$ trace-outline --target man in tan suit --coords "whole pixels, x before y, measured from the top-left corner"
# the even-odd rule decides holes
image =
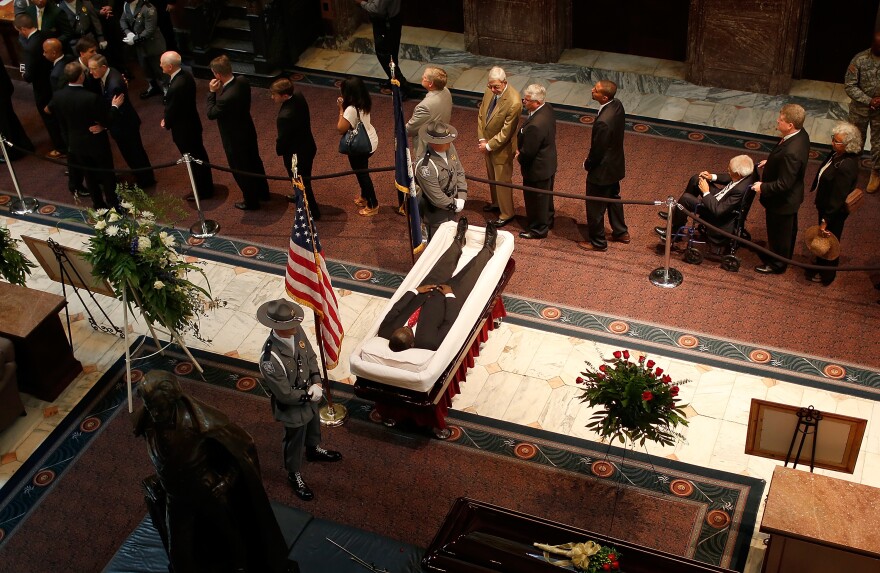
[[[512,179],[513,161],[517,146],[517,129],[522,109],[522,102],[518,91],[507,83],[505,70],[499,67],[493,67],[489,73],[487,87],[478,114],[478,127],[479,149],[485,156],[488,178],[501,182],[511,183]],[[500,211],[499,219],[488,222],[496,227],[502,227],[514,219],[514,208],[511,188],[500,185],[490,184],[491,204],[483,208],[485,212]]]

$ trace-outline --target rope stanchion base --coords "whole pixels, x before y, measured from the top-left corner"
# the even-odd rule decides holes
[[[13,199],[10,203],[10,212],[17,215],[22,215],[31,213],[37,210],[39,206],[39,202],[36,198],[22,197]]]
[[[209,238],[214,236],[219,232],[220,226],[217,221],[207,219],[205,220],[196,222],[190,229],[190,233],[192,237],[199,239]]]
[[[319,411],[320,422],[322,426],[335,427],[343,425],[348,416],[348,410],[343,404],[334,404],[331,406],[328,404],[321,407]]]
[[[681,272],[673,268],[660,267],[651,272],[649,279],[654,286],[665,288],[675,288],[681,285],[683,281],[683,276]]]

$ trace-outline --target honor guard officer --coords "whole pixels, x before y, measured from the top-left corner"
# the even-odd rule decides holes
[[[428,145],[424,155],[417,163],[415,169],[416,180],[421,190],[420,207],[422,216],[428,229],[428,241],[442,223],[454,220],[454,215],[463,209],[467,195],[467,184],[464,171],[453,143],[457,135],[457,130],[452,126],[438,121],[426,123],[420,130],[419,137]]]
[[[300,325],[303,319],[303,310],[299,305],[284,299],[268,301],[260,306],[256,315],[259,322],[273,330],[264,346],[259,365],[261,373],[271,392],[271,402],[275,419],[284,424],[283,447],[284,465],[288,472],[288,480],[298,497],[305,501],[313,500],[314,494],[302,477],[300,470],[304,447],[307,461],[338,462],[342,457],[339,452],[325,449],[320,446],[321,436],[318,404],[323,396],[322,380],[316,356]]]

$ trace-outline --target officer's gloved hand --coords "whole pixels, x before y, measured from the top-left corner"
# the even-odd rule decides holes
[[[316,402],[320,401],[323,396],[323,391],[322,386],[313,384],[309,387],[308,392],[311,401]]]
[[[460,198],[456,198],[455,201],[455,212],[457,213],[462,211],[465,205],[465,200]]]

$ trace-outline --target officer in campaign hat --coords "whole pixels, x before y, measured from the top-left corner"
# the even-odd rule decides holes
[[[419,131],[419,136],[427,145],[425,154],[417,163],[415,169],[416,180],[421,190],[420,203],[420,211],[428,229],[429,240],[443,222],[454,220],[454,216],[463,209],[467,194],[467,184],[463,167],[453,143],[457,135],[457,131],[453,126],[437,121],[425,124]]]

